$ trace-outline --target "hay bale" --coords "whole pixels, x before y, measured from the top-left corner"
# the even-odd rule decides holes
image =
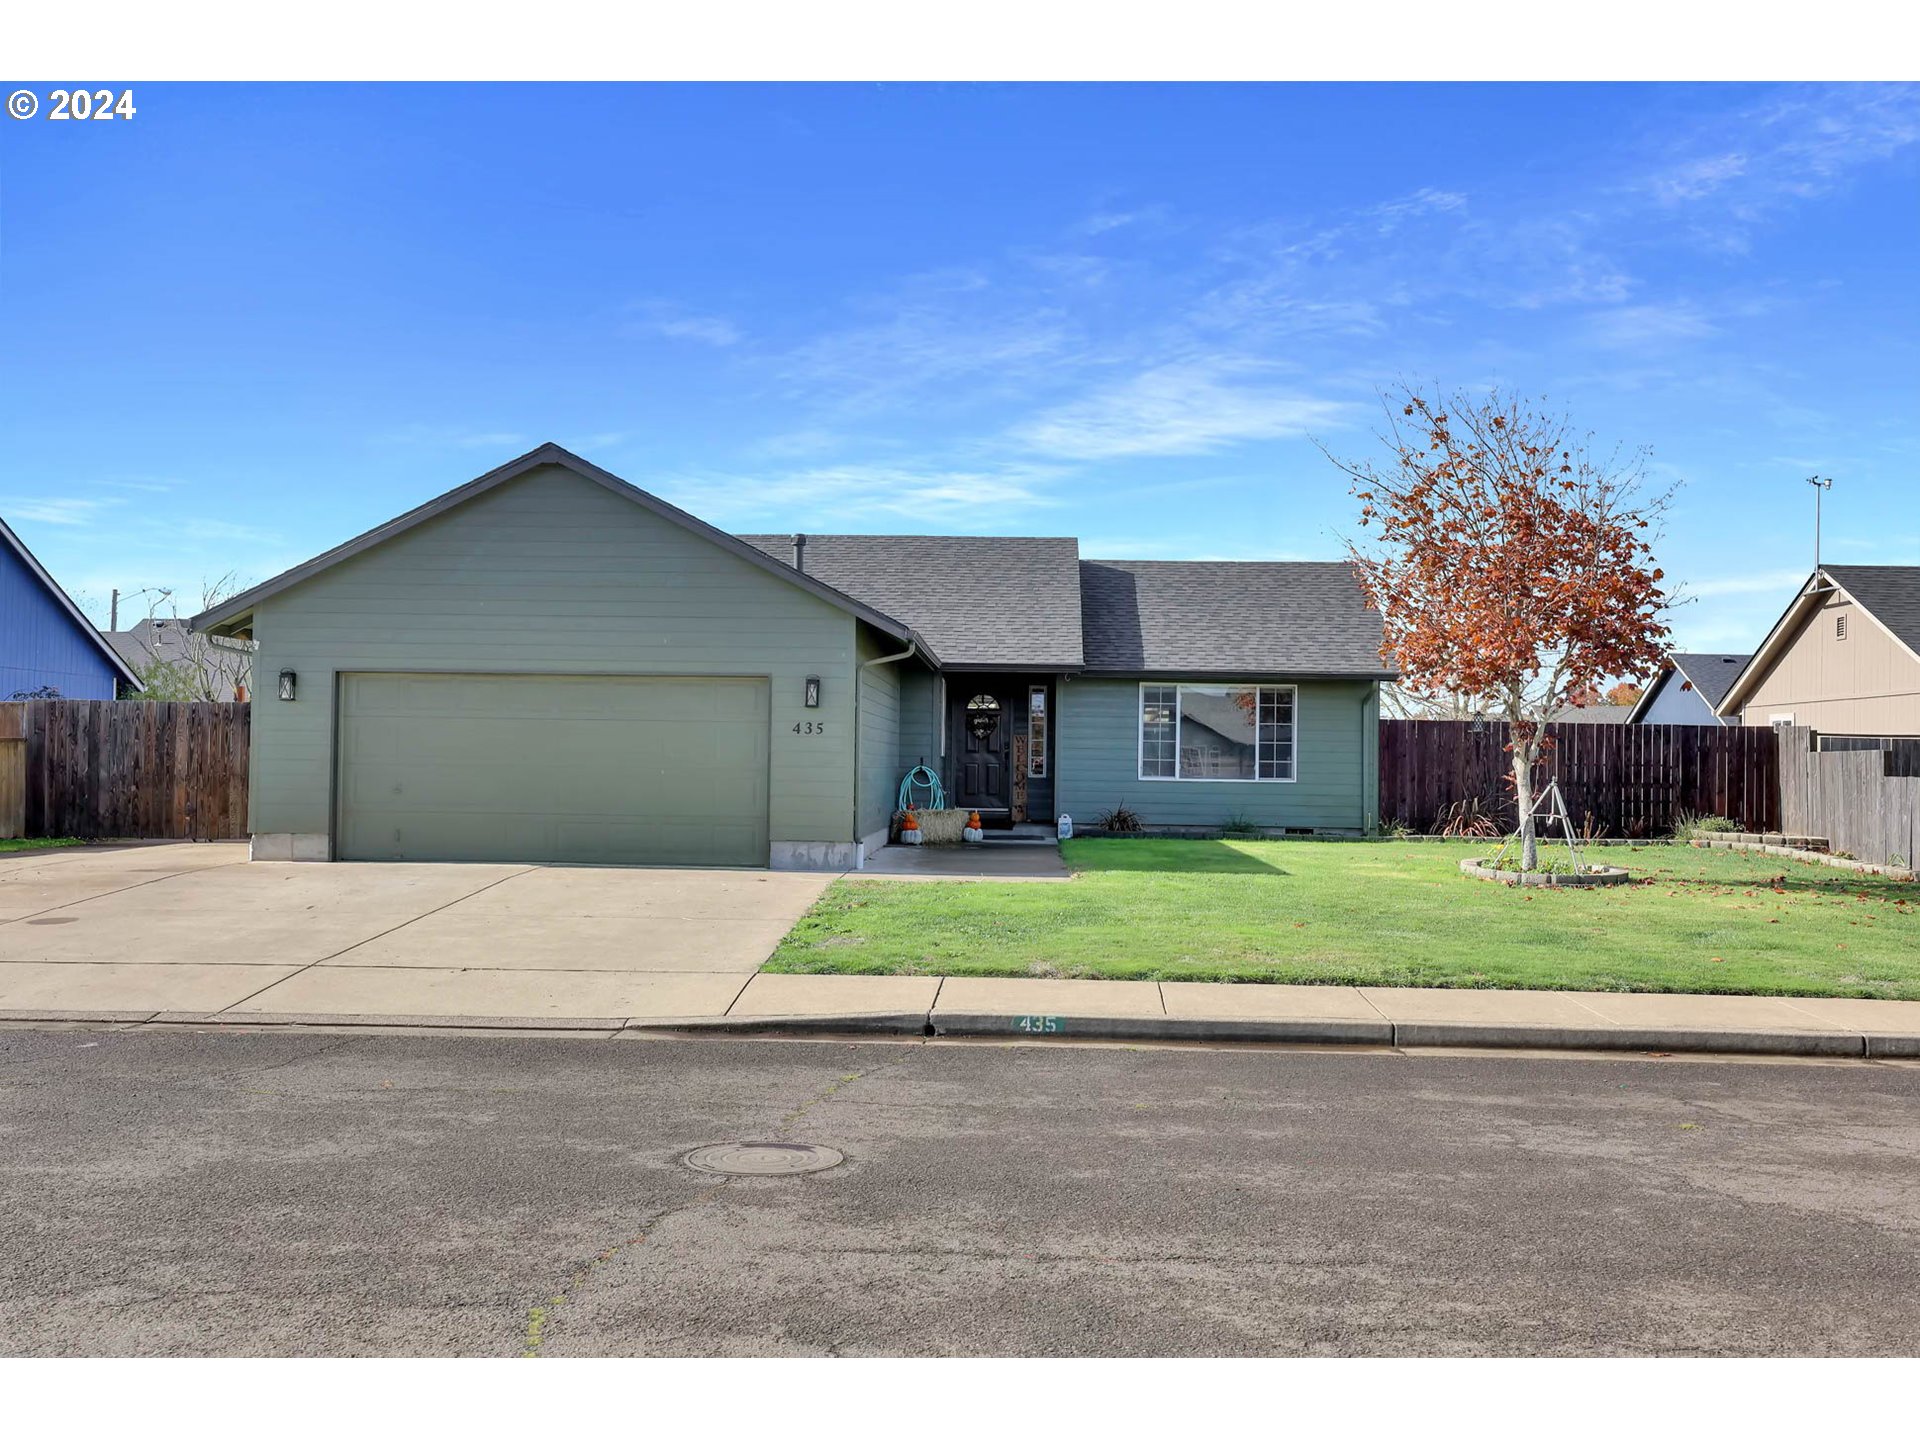
[[[961,843],[968,812],[954,809],[934,810],[916,808],[914,813],[923,837],[923,843],[929,845],[957,845]],[[893,829],[894,839],[898,839],[900,822],[903,812],[895,812]]]

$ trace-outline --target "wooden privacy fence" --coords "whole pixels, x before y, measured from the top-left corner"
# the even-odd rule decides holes
[[[1575,826],[1599,838],[1656,838],[1670,833],[1682,812],[1725,816],[1754,831],[1780,829],[1779,749],[1771,731],[1757,727],[1573,724],[1547,727],[1554,746],[1544,756],[1535,777],[1538,785],[1557,777]],[[1490,816],[1504,831],[1516,823],[1506,723],[1383,719],[1380,729],[1380,817],[1384,824],[1398,823],[1422,833],[1439,833],[1461,809]]]
[[[1920,740],[1879,741],[1880,748],[1822,748],[1816,732],[1804,727],[1783,727],[1777,732],[1781,757],[1784,828],[1792,832],[1826,837],[1830,851],[1875,864],[1913,867],[1920,844]]]
[[[0,836],[7,835],[7,796],[18,787],[18,833],[33,837],[184,839],[246,838],[250,708],[246,703],[37,700],[0,704],[0,738],[0,756]]]

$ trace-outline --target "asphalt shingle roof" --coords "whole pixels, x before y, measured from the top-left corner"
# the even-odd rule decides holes
[[[1913,651],[1920,654],[1920,566],[1823,565],[1822,569],[1878,621]]]
[[[1548,715],[1549,723],[1560,724],[1625,724],[1635,706],[1603,703],[1583,706],[1566,705]]]
[[[1386,676],[1392,669],[1379,655],[1383,629],[1379,614],[1368,605],[1350,565],[1345,562],[1085,561],[1079,567],[1085,665],[1089,672]]]
[[[804,548],[806,573],[924,635],[943,665],[1069,670],[1082,666],[1080,574],[1076,539],[1057,537],[925,536],[807,534]],[[792,535],[738,536],[774,558],[793,563]]]
[[[1676,653],[1669,655],[1669,662],[1693,688],[1709,707],[1717,708],[1739,674],[1751,658],[1750,654],[1694,653]]]

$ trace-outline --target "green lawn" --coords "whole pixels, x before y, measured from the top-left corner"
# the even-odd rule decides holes
[[[80,845],[81,840],[66,838],[31,838],[29,839],[0,839],[0,854],[12,852]]]
[[[836,882],[779,946],[764,968],[785,973],[981,975],[1825,995],[1920,999],[1920,886],[1767,856],[1669,846],[1606,850],[1605,860],[1626,865],[1641,883],[1593,890],[1515,889],[1460,876],[1457,861],[1490,847],[1460,844],[1095,839],[1067,841],[1064,850],[1075,877],[1067,884],[845,880]]]

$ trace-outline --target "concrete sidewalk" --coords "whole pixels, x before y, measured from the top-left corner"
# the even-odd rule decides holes
[[[700,1028],[799,1032],[862,1028],[934,1035],[1219,1040],[1381,1045],[1685,1051],[1869,1057],[1920,1057],[1920,1002],[1727,996],[1032,979],[759,975],[750,982],[726,1014]]]
[[[1387,1047],[1467,1047],[1721,1053],[1920,1059],[1920,1002],[1838,999],[1028,979],[758,975],[727,978],[722,990],[654,995],[644,1008],[617,1004],[631,992],[602,992],[591,973],[501,972],[498,1013],[458,1014],[415,991],[341,991],[335,999],[352,1007],[290,1012],[253,1003],[200,1012],[130,1006],[117,1010],[0,1010],[0,1021],[109,1021],[137,1024],[301,1025],[568,1031],[605,1035],[646,1032],[843,1034],[1341,1044]]]

